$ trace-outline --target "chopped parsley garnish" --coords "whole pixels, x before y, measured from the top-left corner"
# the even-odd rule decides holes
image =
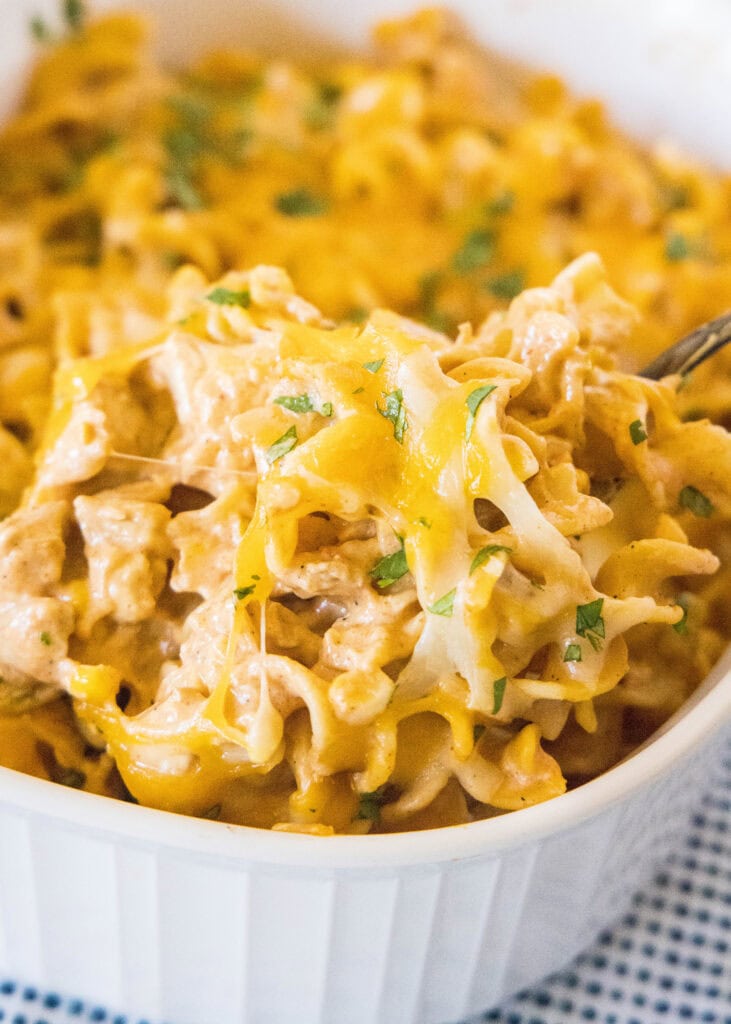
[[[357,323],[361,323],[368,318],[369,312],[367,308],[359,306],[355,306],[348,310],[344,315],[344,319],[350,322]]]
[[[237,306],[248,309],[251,299],[249,290],[234,291],[223,287],[217,287],[206,296],[207,300],[218,305],[228,305]]]
[[[487,281],[485,287],[493,296],[500,299],[511,300],[517,296],[523,289],[525,285],[525,276],[523,271],[517,269],[494,277]]]
[[[333,406],[332,402],[325,402],[322,406],[320,412],[322,416],[327,418],[332,417],[333,413]]]
[[[385,357],[378,360],[364,363],[362,367],[372,374],[376,374],[380,370],[383,365],[385,361]]]
[[[664,254],[666,259],[671,262],[678,262],[687,259],[692,253],[692,248],[687,237],[680,233],[676,232],[671,232],[667,237],[665,245]]]
[[[200,816],[210,820],[218,820],[221,814],[222,808],[221,804],[214,804]]]
[[[200,210],[205,204],[197,180],[200,159],[213,154],[232,164],[239,163],[243,157],[245,148],[251,138],[251,131],[239,128],[229,132],[216,132],[213,127],[213,108],[207,99],[186,93],[169,97],[167,105],[175,115],[177,123],[166,132],[163,139],[168,158],[165,173],[165,179],[169,197],[174,203],[187,210]]]
[[[171,199],[181,208],[191,211],[202,209],[205,205],[202,197],[192,180],[190,170],[182,165],[173,163],[168,169],[165,176],[166,186]]]
[[[167,105],[176,113],[186,129],[192,132],[201,130],[211,115],[212,111],[209,102],[200,97],[187,93],[182,93],[170,96],[167,100]],[[199,139],[194,138],[188,143],[197,146],[201,143]]]
[[[495,233],[482,227],[469,232],[461,246],[455,253],[452,259],[452,268],[458,275],[466,275],[483,266],[490,261],[494,253],[495,245]]]
[[[630,424],[629,431],[633,445],[638,445],[647,440],[648,436],[641,421],[637,419]]]
[[[679,502],[682,507],[686,508],[698,517],[707,518],[715,511],[715,507],[706,495],[692,485],[687,485],[680,490],[679,498]]]
[[[443,277],[442,273],[438,270],[434,270],[423,274],[419,280],[419,286],[421,303],[424,308],[425,313],[433,309],[437,299],[439,289],[442,283]]]
[[[677,604],[682,610],[682,618],[672,625],[672,627],[679,635],[684,636],[688,635],[688,605],[686,595],[681,595],[678,599]]]
[[[430,521],[425,518],[426,517],[421,516],[416,520],[417,524],[422,526],[430,530],[432,525]]]
[[[52,33],[44,19],[39,16],[34,16],[30,22],[30,30],[32,35],[35,40],[42,43],[49,42],[52,38]]]
[[[563,660],[565,662],[582,662],[582,653],[581,646],[577,643],[572,643],[567,646]]]
[[[277,461],[294,449],[298,442],[296,427],[292,426],[266,450],[266,458],[270,465]]]
[[[172,271],[176,270],[186,262],[185,256],[181,253],[168,250],[160,253],[160,259],[165,266]]]
[[[327,212],[328,203],[325,198],[317,195],[305,186],[279,195],[275,199],[275,208],[285,216],[296,217],[318,216]]]
[[[397,389],[385,395],[385,408],[381,408],[377,403],[376,408],[381,415],[392,423],[394,427],[394,437],[398,443],[402,444],[405,431],[408,425],[406,421],[406,416],[403,401],[403,395],[401,389]]]
[[[169,104],[176,112],[180,122],[179,126],[167,131],[163,141],[169,158],[165,174],[166,185],[171,199],[184,209],[197,211],[205,205],[195,182],[195,177],[198,158],[204,148],[204,127],[208,108],[190,98],[180,96],[170,100]]]
[[[688,190],[685,186],[675,183],[664,183],[659,187],[660,197],[667,211],[672,211],[687,208],[690,204],[690,195]]]
[[[357,395],[362,393],[366,390],[362,386],[352,391],[354,392],[352,392],[353,395]]]
[[[596,651],[600,650],[605,636],[605,625],[602,614],[604,598],[599,598],[587,604],[577,606],[576,613],[576,632],[579,636],[586,637]]]
[[[489,216],[502,216],[512,211],[515,201],[515,196],[513,192],[509,190],[505,190],[485,205],[485,213]]]
[[[86,775],[82,772],[74,768],[69,768],[65,769],[59,769],[57,774],[54,777],[54,781],[65,786],[76,789],[80,789],[86,784]]]
[[[472,561],[469,572],[470,575],[493,555],[502,552],[509,554],[512,553],[512,549],[506,546],[498,544],[490,544],[480,549],[476,554]]]
[[[507,677],[503,677],[493,682],[493,705],[492,714],[497,715],[501,709],[507,684]]]
[[[698,407],[694,407],[683,412],[682,418],[683,422],[694,422],[708,417],[707,411]]]
[[[235,588],[233,592],[236,601],[240,601],[253,594],[256,588],[255,584],[247,586]]]
[[[51,646],[52,642],[52,639],[50,635],[47,631],[43,631],[40,635],[40,641],[43,645],[47,646]]]
[[[426,609],[431,613],[445,617],[451,617],[453,614],[453,609],[456,593],[455,587]]]
[[[471,436],[477,412],[484,399],[496,389],[497,385],[492,384],[488,384],[474,390],[467,397],[466,402],[469,412],[466,423],[465,435],[465,439],[469,440]]]
[[[358,811],[356,817],[357,819],[362,820],[378,821],[381,807],[386,801],[387,788],[389,784],[384,784],[374,791],[366,793],[360,794]]]
[[[298,396],[284,396],[274,399],[274,404],[280,405],[288,410],[297,414],[302,414],[313,411],[315,408],[309,395],[303,394]]]
[[[63,9],[63,15],[65,23],[71,30],[77,32],[82,28],[85,15],[85,9],[82,0],[64,0]]]
[[[317,94],[305,113],[305,120],[309,127],[316,130],[322,130],[328,128],[332,123],[335,107],[342,95],[342,89],[339,85],[329,82],[321,82],[317,88]]]
[[[444,275],[440,270],[434,270],[424,274],[419,281],[420,303],[424,322],[433,329],[446,333],[451,327],[450,317],[438,308],[438,298]]]
[[[391,585],[408,573],[409,569],[406,558],[403,541],[401,541],[401,546],[397,551],[380,559],[370,570],[369,574],[379,588],[383,589]]]

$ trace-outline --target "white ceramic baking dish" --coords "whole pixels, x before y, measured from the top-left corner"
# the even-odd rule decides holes
[[[0,972],[91,999],[145,1019],[176,1024],[444,1024],[480,1011],[561,966],[617,914],[680,834],[718,759],[731,727],[731,660],[729,653],[689,704],[650,744],[604,776],[549,803],[488,821],[416,834],[324,838],[251,830],[119,804],[0,769]],[[599,92],[629,128],[644,137],[672,136],[708,159],[730,168],[731,7],[721,1],[633,4],[561,0],[454,0],[477,36],[511,55],[556,69],[584,91]],[[288,50],[303,33],[348,45],[365,44],[365,26],[379,16],[410,8],[409,3],[378,0],[351,5],[324,0],[229,5],[223,0],[146,0],[163,25],[165,51],[171,59],[223,38]],[[7,104],[30,53],[26,30],[31,12],[51,13],[54,1],[0,0],[0,95]]]

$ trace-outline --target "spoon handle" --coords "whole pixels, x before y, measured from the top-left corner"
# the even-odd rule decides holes
[[[684,375],[690,372],[697,366],[731,341],[731,313],[727,313],[701,326],[663,352],[654,360],[639,372],[639,376],[658,380],[665,376],[678,373]]]

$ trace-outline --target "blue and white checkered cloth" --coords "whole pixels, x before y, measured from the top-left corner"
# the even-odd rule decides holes
[[[731,743],[717,782],[701,802],[685,841],[657,875],[652,886],[636,895],[632,910],[612,929],[601,934],[593,947],[580,956],[568,969],[514,998],[510,1003],[476,1018],[472,1024],[629,1024],[731,1024]],[[0,1023],[5,1024],[150,1024],[64,994],[40,991],[27,981],[0,980]]]

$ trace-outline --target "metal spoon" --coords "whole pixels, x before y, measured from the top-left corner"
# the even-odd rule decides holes
[[[663,352],[647,366],[639,371],[639,376],[657,380],[671,374],[687,374],[731,341],[731,311],[702,325]]]

